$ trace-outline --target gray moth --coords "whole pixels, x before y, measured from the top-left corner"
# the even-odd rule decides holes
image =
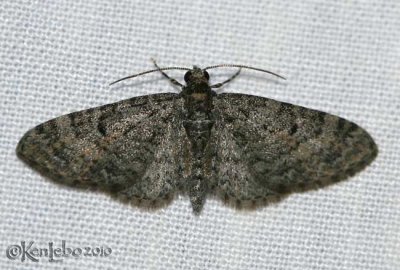
[[[83,188],[93,188],[110,194],[115,197],[134,204],[155,207],[170,202],[177,193],[188,194],[194,212],[199,213],[204,205],[206,196],[212,194],[237,207],[252,208],[279,199],[292,192],[313,189],[337,182],[355,174],[372,162],[379,151],[370,135],[355,123],[327,113],[265,98],[251,95],[230,93],[218,94],[213,90],[232,80],[240,71],[223,83],[209,85],[208,69],[224,66],[245,67],[278,75],[269,71],[238,65],[222,65],[203,68],[159,68],[156,64],[157,69],[124,78],[122,80],[158,70],[174,84],[182,88],[181,93],[166,93],[141,96],[94,108],[68,114],[48,121],[28,131],[17,145],[17,155],[33,168],[54,181],[65,185]],[[184,86],[164,73],[166,69],[187,69]]]

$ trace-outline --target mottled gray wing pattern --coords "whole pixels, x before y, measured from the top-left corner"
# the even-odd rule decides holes
[[[138,97],[95,108],[73,113],[53,119],[34,128],[26,133],[16,149],[19,156],[37,170],[54,180],[63,184],[84,187],[95,187],[124,198],[149,201],[167,197],[183,184],[182,172],[184,165],[184,159],[188,152],[184,150],[188,143],[180,114],[183,107],[183,100],[176,94],[157,94],[146,96]]]
[[[359,171],[371,162],[377,154],[377,147],[368,133],[355,124],[344,119],[326,113],[265,98],[240,94],[228,94],[217,95],[214,99],[214,107],[215,123],[211,138],[218,147],[214,149],[213,167],[215,171],[214,177],[217,194],[221,195],[225,200],[231,201],[256,203],[269,198],[277,198],[281,195],[297,189],[301,190],[324,185],[341,180]]]

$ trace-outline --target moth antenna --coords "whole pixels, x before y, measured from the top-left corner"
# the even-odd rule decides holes
[[[215,65],[204,68],[203,70],[214,69],[212,68],[229,67],[234,67],[248,69],[254,70],[270,74],[280,78],[284,80],[286,80],[286,78],[276,73],[263,69],[253,67],[244,65],[234,64],[218,64],[220,65]]]
[[[191,70],[191,69],[183,67],[163,67],[165,68],[160,68],[154,69],[139,73],[125,77],[124,77],[113,82],[108,85],[110,86],[119,82],[136,77],[150,73],[158,71],[169,70]]]

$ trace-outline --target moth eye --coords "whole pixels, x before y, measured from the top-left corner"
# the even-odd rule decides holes
[[[204,70],[203,73],[206,79],[209,80],[210,77],[207,71]]]
[[[191,75],[191,71],[190,71],[186,72],[186,74],[184,76],[184,78],[185,82],[189,82],[192,74]]]

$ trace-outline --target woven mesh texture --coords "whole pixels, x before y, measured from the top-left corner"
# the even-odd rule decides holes
[[[0,269],[353,269],[400,269],[400,135],[400,4],[398,0],[376,1],[292,1],[286,0],[256,1],[97,1],[1,1],[0,6],[0,229]],[[246,70],[222,91],[253,94],[325,111],[358,123],[374,137],[380,151],[376,160],[365,170],[345,182],[320,190],[291,196],[282,202],[251,212],[241,212],[227,207],[217,200],[208,200],[200,217],[193,215],[188,197],[178,197],[171,205],[156,212],[148,212],[119,203],[105,195],[68,189],[46,180],[18,159],[15,154],[15,146],[26,131],[38,124],[60,115],[144,94],[178,91],[157,73],[147,75],[114,87],[108,87],[109,83],[121,77],[152,68],[150,57],[156,58],[161,66],[205,66],[222,63],[240,63],[268,69],[288,77],[283,83],[267,75]],[[97,247],[111,247],[112,253],[108,256],[80,256],[63,258],[62,262],[49,262],[49,257],[39,257],[39,262],[21,261],[21,256],[11,259],[6,256],[10,246],[33,241],[33,247],[48,248],[50,242],[60,248],[63,239],[70,248]],[[218,82],[233,74],[235,69],[210,70],[213,81]],[[171,71],[170,75],[182,81],[183,72]]]

